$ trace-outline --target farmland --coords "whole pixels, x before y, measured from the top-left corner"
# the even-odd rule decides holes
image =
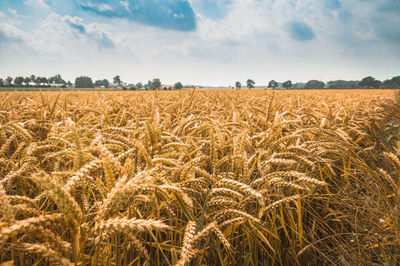
[[[400,156],[397,144],[400,114],[397,96],[393,90],[305,91],[279,91],[185,90],[181,91],[123,92],[1,92],[0,98],[0,263],[52,265],[277,265],[330,264],[338,265],[400,264]]]

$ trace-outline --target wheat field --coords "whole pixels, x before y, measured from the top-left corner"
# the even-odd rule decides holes
[[[400,113],[395,92],[387,90],[362,91],[233,91],[187,90],[171,92],[16,92],[0,93],[0,264],[9,265],[369,265],[394,265],[400,263],[400,153],[397,145]]]

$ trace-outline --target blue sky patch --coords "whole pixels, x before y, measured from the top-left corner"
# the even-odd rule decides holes
[[[289,32],[292,38],[299,41],[307,41],[312,40],[315,38],[315,34],[312,28],[307,24],[303,22],[297,21],[290,21],[288,25]]]
[[[326,8],[331,9],[339,9],[341,8],[341,4],[339,0],[325,0],[325,4]]]
[[[214,20],[218,20],[222,19],[228,14],[228,10],[229,6],[232,2],[231,1],[227,1],[205,0],[200,0],[202,1],[197,1],[193,2],[193,7],[195,11],[206,17],[210,18]]]
[[[386,0],[385,2],[384,0],[379,9],[379,10],[385,12],[394,12],[399,13],[400,11],[400,1],[398,0]]]
[[[124,18],[147,25],[150,25],[166,29],[170,29],[184,31],[194,31],[196,28],[196,20],[194,12],[190,4],[187,0],[145,0],[147,1],[137,0],[114,1],[110,0],[95,0],[91,1],[83,0],[77,3],[82,10],[89,11],[102,16],[112,18]]]
[[[5,11],[9,9],[17,10],[18,14],[35,16],[42,13],[56,12],[62,15],[67,15],[84,17],[87,12],[104,17],[111,18],[123,18],[146,25],[149,25],[165,29],[169,29],[181,31],[192,31],[196,30],[196,17],[191,5],[188,0],[95,0],[0,0],[0,10]]]

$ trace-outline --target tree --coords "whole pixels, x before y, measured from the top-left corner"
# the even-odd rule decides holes
[[[7,85],[11,87],[13,79],[12,77],[8,76],[6,79]]]
[[[235,85],[237,90],[240,90],[241,88],[241,83],[238,81],[236,81]]]
[[[102,82],[102,86],[106,87],[104,88],[109,88],[110,83],[107,79],[103,79]]]
[[[178,82],[174,84],[174,88],[178,90],[180,90],[184,87],[183,86],[181,82]]]
[[[292,87],[293,86],[291,81],[289,80],[285,82],[281,85],[285,88],[288,89]]]
[[[78,88],[93,88],[93,83],[91,78],[86,76],[80,76],[75,79],[75,87]]]
[[[278,84],[275,80],[271,80],[268,84],[268,88],[273,88],[274,90],[277,86],[278,88]]]
[[[105,88],[109,88],[109,81],[106,79],[102,79],[104,80],[97,80],[94,84],[95,87],[101,87],[103,86]]]
[[[41,82],[41,77],[35,77],[34,81],[37,87],[39,87]]]
[[[96,80],[94,84],[96,88],[97,87],[101,87],[102,85],[102,80]]]
[[[72,85],[71,81],[68,81],[67,84],[68,86],[72,86]]]
[[[24,81],[24,78],[21,76],[19,76],[14,79],[14,83],[17,87],[21,87]]]
[[[324,89],[325,85],[325,83],[321,81],[315,80],[311,80],[306,83],[305,89]]]
[[[49,83],[49,85],[53,85],[54,86],[55,85],[55,81],[54,77],[49,77],[48,81]]]
[[[115,76],[113,79],[113,83],[116,84],[121,85],[122,82],[119,75]]]
[[[62,79],[62,78],[60,74],[57,74],[49,78],[49,84],[63,85],[67,83]]]
[[[160,79],[156,78],[154,78],[152,82],[153,89],[160,89],[161,87],[161,83]]]
[[[152,90],[153,89],[153,85],[151,81],[148,81],[148,83],[144,85],[145,90]]]
[[[254,88],[255,82],[253,80],[249,79],[246,81],[247,86],[249,89],[250,90],[252,88]]]
[[[329,81],[327,84],[327,88],[330,89],[355,89],[359,87],[359,82],[357,81],[349,81],[341,80],[337,80],[335,81]]]
[[[4,81],[1,77],[0,79],[0,87],[3,87],[4,85]]]
[[[393,78],[389,80],[389,79],[384,81],[384,83],[383,83],[385,88],[390,89],[400,89],[400,76],[396,76],[398,77],[393,77]]]
[[[35,82],[36,78],[36,76],[32,74],[30,77],[31,81],[31,82]]]
[[[25,77],[24,82],[27,87],[28,87],[30,82],[31,82],[31,77]]]
[[[143,85],[141,82],[138,82],[136,85],[137,89],[142,89]]]
[[[364,78],[363,78],[360,83],[359,82],[360,87],[365,88],[376,88],[376,89],[382,86],[382,82],[378,80],[377,80],[371,76],[369,76]]]
[[[45,77],[41,77],[40,79],[40,83],[44,85],[43,86],[49,85],[49,80]]]

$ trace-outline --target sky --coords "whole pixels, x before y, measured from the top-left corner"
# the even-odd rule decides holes
[[[60,73],[65,80],[74,81],[76,76],[87,75],[94,80],[106,78],[110,80],[116,75],[120,75],[122,80],[129,83],[143,82],[158,77],[165,84],[172,84],[179,81],[185,84],[220,86],[233,86],[237,80],[243,83],[250,77],[258,85],[267,84],[269,80],[303,82],[313,79],[325,81],[341,79],[348,80],[359,80],[370,75],[381,80],[400,75],[400,0],[122,0],[0,0],[0,77],[14,76],[50,76]]]

